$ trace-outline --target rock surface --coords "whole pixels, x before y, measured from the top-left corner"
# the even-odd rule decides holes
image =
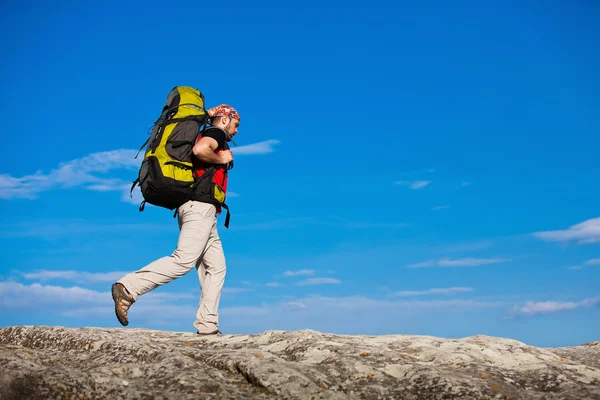
[[[518,341],[486,336],[475,336],[462,339],[445,339],[427,336],[394,335],[378,336],[349,336],[321,333],[309,330],[293,331],[270,331],[254,335],[230,335],[203,337],[188,333],[130,329],[73,328],[32,326],[0,328],[0,399],[189,399],[210,398],[303,399],[600,399],[600,341],[567,348],[546,349],[530,346]]]

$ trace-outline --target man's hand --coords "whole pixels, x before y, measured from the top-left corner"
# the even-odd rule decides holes
[[[233,161],[233,155],[231,150],[224,150],[219,153],[219,155],[222,164],[226,164],[232,161]]]

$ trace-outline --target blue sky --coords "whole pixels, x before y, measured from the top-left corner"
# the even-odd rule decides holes
[[[230,184],[231,229],[218,225],[229,265],[220,311],[223,333],[261,332],[270,329],[304,329],[353,334],[422,334],[453,338],[481,334],[512,338],[540,346],[572,345],[600,339],[600,161],[600,96],[599,7],[592,2],[498,3],[486,2],[386,2],[377,0],[366,3],[290,2],[230,2],[201,7],[195,2],[162,3],[154,2],[21,2],[2,6],[3,35],[1,72],[4,96],[0,98],[4,135],[0,181],[1,230],[0,325],[47,325],[120,327],[113,314],[110,285],[121,276],[173,251],[178,227],[170,211],[150,206],[141,214],[127,192],[140,164],[133,158],[174,85],[199,87],[210,106],[230,102],[242,115]],[[130,311],[131,327],[191,331],[199,294],[197,275],[193,272],[140,298]]]

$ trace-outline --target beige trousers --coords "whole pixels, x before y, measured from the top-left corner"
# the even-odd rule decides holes
[[[123,284],[135,299],[159,286],[163,285],[188,273],[194,266],[197,270],[201,288],[201,294],[198,311],[193,326],[201,333],[209,333],[218,329],[218,307],[226,273],[226,264],[221,241],[217,229],[216,207],[211,204],[193,201],[189,201],[178,208],[178,220],[180,232],[177,247],[171,256],[161,258],[151,263],[139,270],[126,275],[117,282]]]

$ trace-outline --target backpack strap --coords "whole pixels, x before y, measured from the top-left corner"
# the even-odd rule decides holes
[[[224,224],[225,228],[227,228],[228,230],[230,219],[230,213],[229,208],[225,203],[221,203],[223,204],[219,205],[227,211],[225,220]]]
[[[151,136],[150,135],[142,145],[138,151],[135,157],[133,158],[136,159],[141,151],[149,142],[151,138]]]
[[[134,180],[132,185],[130,189],[130,198],[132,198],[132,193],[137,183],[138,185],[139,181],[139,177]]]

